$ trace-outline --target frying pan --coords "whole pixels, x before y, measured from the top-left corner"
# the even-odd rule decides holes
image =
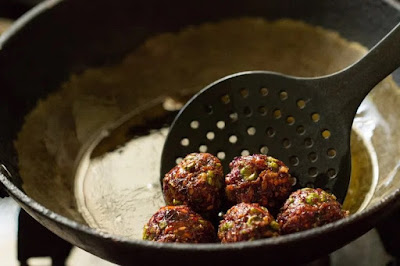
[[[251,0],[245,2],[236,0],[228,1],[128,1],[119,0],[111,1],[49,0],[40,4],[21,18],[5,33],[0,37],[0,81],[2,93],[0,100],[0,180],[6,191],[33,217],[50,230],[75,245],[112,262],[125,265],[140,264],[146,262],[150,265],[168,265],[217,263],[223,265],[234,265],[248,261],[285,264],[309,261],[337,249],[371,229],[377,222],[397,208],[399,204],[400,190],[395,186],[389,186],[385,192],[374,194],[371,205],[347,219],[316,229],[277,238],[229,245],[213,244],[190,245],[186,244],[174,245],[132,240],[102,232],[89,227],[82,221],[62,212],[67,206],[59,206],[56,211],[49,209],[24,192],[22,185],[24,181],[19,174],[17,153],[13,144],[24,122],[25,115],[34,108],[37,101],[55,90],[74,73],[79,73],[90,67],[110,65],[119,61],[147,38],[163,32],[176,32],[187,26],[239,17],[261,17],[272,20],[284,17],[303,21],[337,31],[344,37],[370,47],[382,38],[400,19],[399,3],[373,0],[302,1],[288,0],[273,1]],[[38,190],[58,189],[50,187],[38,187]],[[394,73],[395,81],[400,79],[399,73]],[[393,174],[393,184],[400,177]]]

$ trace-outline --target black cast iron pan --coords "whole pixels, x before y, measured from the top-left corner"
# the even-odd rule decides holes
[[[68,241],[100,257],[119,264],[130,265],[142,265],[145,260],[150,265],[208,264],[235,265],[251,260],[285,264],[308,261],[337,249],[371,229],[381,219],[397,207],[400,194],[399,189],[381,199],[380,203],[345,220],[317,229],[274,239],[228,245],[213,244],[177,245],[129,240],[99,232],[47,209],[24,193],[18,171],[18,160],[13,143],[24,121],[24,117],[35,105],[37,100],[44,97],[54,90],[73,73],[78,73],[89,67],[115,63],[150,36],[163,32],[175,32],[188,25],[196,25],[206,22],[245,16],[263,17],[270,20],[286,17],[301,20],[340,32],[344,37],[370,47],[385,35],[400,19],[400,12],[396,4],[376,0],[300,1],[289,0],[277,1],[183,1],[129,1],[117,0],[112,2],[103,0],[89,1],[72,1],[50,0],[42,3],[23,17],[6,33],[0,37],[0,84],[1,88],[0,107],[0,163],[6,167],[1,168],[0,180],[7,191],[27,212],[49,229]],[[399,81],[399,72],[395,76]]]

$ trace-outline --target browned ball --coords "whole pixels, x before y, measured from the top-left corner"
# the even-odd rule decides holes
[[[289,173],[288,167],[282,162],[272,157],[260,154],[255,154],[253,155],[237,157],[230,163],[231,172],[225,176],[226,192],[228,200],[234,203],[246,202],[249,203],[258,203],[269,208],[279,208],[290,194],[294,180]]]
[[[148,223],[144,226],[143,237],[144,240],[148,240],[160,242],[169,242],[192,243],[206,243],[215,242],[216,238],[215,234],[215,230],[212,224],[208,221],[204,219],[198,214],[186,206],[166,206],[159,209],[150,219]]]
[[[223,169],[220,160],[214,156],[208,153],[193,153],[188,155],[176,166],[167,173],[163,180],[163,191],[165,200],[168,205],[187,205],[197,212],[202,213],[214,211],[218,210],[220,203],[220,199],[223,192],[223,178],[224,180]]]
[[[324,225],[346,217],[349,215],[348,211],[342,210],[341,204],[337,201],[335,196],[319,188],[315,189],[309,188],[304,188],[293,192],[285,203],[280,212],[277,219],[281,227],[281,234],[287,234],[302,231]]]
[[[224,216],[224,218],[220,223],[218,232],[218,236],[222,243],[249,241],[258,239],[267,238],[279,235],[279,225],[269,212],[267,208],[263,207],[256,203],[251,204],[247,203],[241,203],[230,208]]]

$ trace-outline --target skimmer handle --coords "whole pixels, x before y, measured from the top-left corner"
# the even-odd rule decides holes
[[[372,89],[375,86],[399,67],[400,67],[400,22],[378,43],[362,58],[357,62],[335,75],[337,79],[336,82],[341,85],[342,91],[338,92],[347,98],[357,98],[357,103],[355,107],[357,107],[365,97]]]

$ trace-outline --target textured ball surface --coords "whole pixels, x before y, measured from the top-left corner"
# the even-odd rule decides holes
[[[194,210],[200,213],[215,211],[220,207],[221,199],[220,199],[223,192],[223,183],[224,181],[223,168],[219,159],[208,153],[193,153],[188,155],[176,166],[167,173],[163,180],[163,188],[164,198],[168,206],[169,205],[185,205],[189,206]]]
[[[256,203],[251,204],[247,203],[241,203],[230,208],[224,216],[224,218],[220,223],[218,231],[218,236],[222,243],[248,241],[265,238],[277,236],[279,235],[279,225],[269,212],[267,208],[263,207]]]
[[[315,189],[309,188],[303,188],[292,193],[283,206],[277,218],[277,220],[280,225],[282,234],[287,234],[306,230],[327,224],[343,218],[349,215],[348,211],[342,210],[341,204],[337,201],[335,196],[319,188]]]
[[[216,238],[214,227],[210,222],[204,219],[198,214],[186,206],[166,206],[159,209],[150,219],[148,223],[144,226],[143,239],[146,240],[161,242],[199,243],[206,243],[215,242]]]
[[[260,154],[255,154],[253,155],[237,157],[230,163],[231,172],[225,176],[225,181],[226,187],[225,189],[228,200],[234,203],[246,202],[247,203],[258,203],[269,208],[279,208],[287,198],[291,192],[294,180],[289,173],[289,169],[283,162],[272,157]]]

